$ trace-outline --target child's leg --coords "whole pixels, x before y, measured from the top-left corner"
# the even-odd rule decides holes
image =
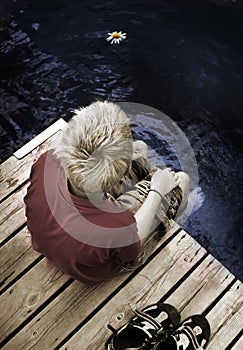
[[[162,206],[166,212],[169,219],[174,219],[184,211],[187,205],[189,192],[190,184],[190,179],[188,175],[186,173],[182,172],[178,172],[177,174],[178,174],[180,180],[180,184],[167,194],[165,196],[167,203],[162,202]]]
[[[140,140],[138,140],[133,142],[133,148],[132,165],[131,170],[129,174],[129,177],[134,180],[134,184],[145,179],[147,179],[147,176],[150,175],[157,170],[157,167],[156,167],[152,164],[148,158],[148,147],[146,143]]]

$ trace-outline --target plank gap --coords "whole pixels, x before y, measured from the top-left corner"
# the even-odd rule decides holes
[[[202,314],[204,316],[206,316],[215,306],[230,289],[234,284],[237,280],[237,278],[235,277],[224,290],[220,293],[218,297],[214,299],[214,301],[206,308]]]
[[[233,348],[234,346],[243,335],[243,330],[241,330],[231,343],[225,348],[225,350],[229,350]]]
[[[172,241],[182,229],[180,226],[176,231],[163,242],[158,248],[153,251],[143,263],[139,266],[138,266],[136,270],[129,275],[129,280],[130,280],[137,274],[152,260],[153,260],[156,255],[160,253],[162,249]],[[121,284],[120,289],[124,287]],[[116,291],[113,293],[115,294],[118,292]],[[125,283],[124,281],[123,283]]]
[[[13,190],[7,193],[4,197],[0,199],[0,205],[12,195],[23,187],[29,182],[29,178],[27,178],[27,179],[20,183],[17,187],[13,188]]]
[[[0,291],[0,296],[8,289],[11,287],[19,280],[29,271],[34,267],[42,260],[43,260],[44,256],[42,255],[38,257],[37,257],[35,261],[34,261],[24,270],[9,283]]]
[[[23,229],[26,227],[26,221],[25,223],[21,225],[21,226],[8,236],[4,239],[2,240],[4,241],[0,242],[0,249],[3,246],[14,237]]]
[[[183,278],[179,279],[177,283],[170,289],[168,291],[158,302],[160,302],[164,303],[175,291],[189,276],[193,273],[196,269],[206,258],[209,254],[207,251],[204,256],[197,261],[195,265],[193,265],[191,269],[186,272],[182,277]]]

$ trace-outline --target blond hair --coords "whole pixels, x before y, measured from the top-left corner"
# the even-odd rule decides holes
[[[80,192],[87,195],[101,191],[105,193],[111,191],[113,187],[117,185],[130,166],[132,153],[131,130],[129,124],[130,121],[124,111],[117,105],[111,102],[105,101],[97,101],[86,107],[75,110],[74,115],[68,123],[67,127],[56,141],[54,147],[54,154],[59,160],[72,186]]]

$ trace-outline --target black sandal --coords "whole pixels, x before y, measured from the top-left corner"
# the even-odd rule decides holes
[[[116,331],[109,325],[107,327],[113,331],[113,335],[109,339],[106,345],[106,350],[148,350],[153,348],[153,345],[157,343],[162,337],[166,337],[173,332],[180,322],[180,315],[177,309],[171,305],[162,303],[158,303],[149,306],[140,311],[140,310],[134,311],[135,315],[129,322]]]
[[[194,315],[184,320],[176,331],[168,337],[155,345],[154,350],[201,350],[205,349],[205,347],[209,339],[210,335],[210,326],[206,318],[201,315]]]

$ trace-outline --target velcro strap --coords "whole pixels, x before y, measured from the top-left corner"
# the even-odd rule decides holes
[[[134,312],[138,317],[142,318],[151,324],[155,329],[155,330],[159,330],[162,327],[160,323],[150,315],[149,315],[146,313],[140,310],[135,310]]]
[[[196,336],[191,328],[192,327],[186,326],[185,325],[183,329],[181,329],[181,332],[185,334],[188,338],[191,344],[195,350],[203,350],[203,348],[198,342],[198,340]]]

